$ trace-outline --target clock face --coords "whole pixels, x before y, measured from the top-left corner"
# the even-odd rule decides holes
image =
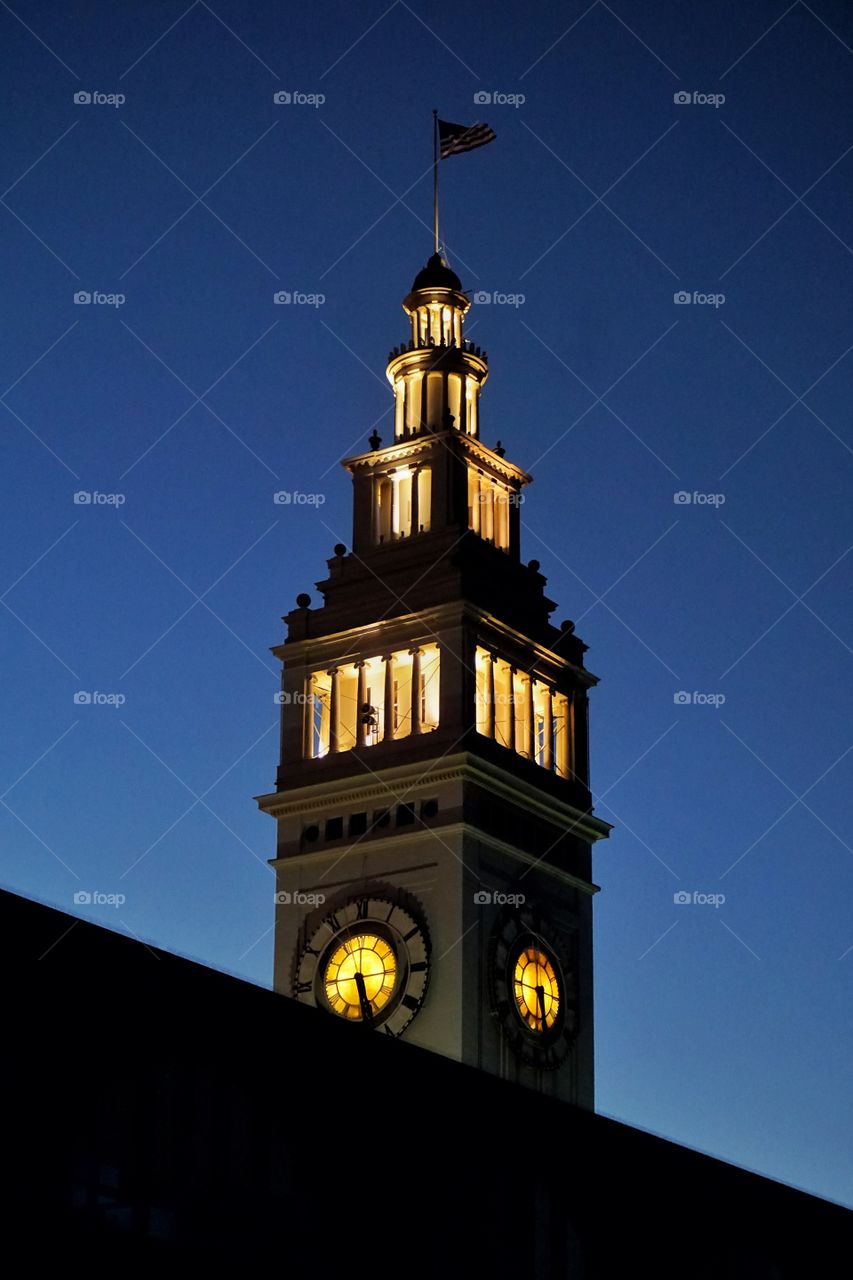
[[[554,1069],[560,1065],[571,1047],[577,1029],[576,984],[564,950],[555,931],[531,909],[507,911],[499,919],[491,942],[491,979],[494,1010],[514,1051],[528,1064],[546,1069]]]
[[[348,1021],[383,1030],[387,1034],[400,1035],[420,1008],[425,997],[429,974],[429,950],[426,929],[401,903],[379,897],[365,896],[351,899],[329,913],[313,931],[297,962],[293,991],[296,998],[323,1008]]]

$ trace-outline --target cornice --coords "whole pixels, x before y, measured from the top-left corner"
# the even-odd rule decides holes
[[[399,799],[434,789],[437,785],[461,781],[476,782],[495,794],[521,805],[529,811],[557,825],[564,825],[583,838],[595,842],[608,836],[612,825],[559,799],[545,795],[532,784],[471,753],[465,752],[443,758],[441,769],[425,774],[423,760],[375,772],[362,781],[330,780],[284,792],[275,792],[255,797],[260,809],[278,819],[294,816],[305,816],[328,809],[330,799],[344,807],[373,800],[387,802],[389,793]]]
[[[542,859],[526,853],[484,831],[473,823],[459,822],[438,828],[442,835],[456,835],[473,834],[485,845],[531,868],[536,868],[557,881],[591,896],[600,891],[600,886],[555,866]],[[342,855],[340,847],[280,858],[269,859],[269,865],[277,870],[321,865],[325,862],[340,862]],[[435,838],[436,832],[429,829],[421,829],[416,832],[409,832],[405,835],[382,837],[381,848],[406,844],[427,842],[431,837]],[[359,845],[363,852],[377,852],[379,843],[367,846]],[[427,866],[423,864],[417,867],[405,868],[406,873],[425,870]]]

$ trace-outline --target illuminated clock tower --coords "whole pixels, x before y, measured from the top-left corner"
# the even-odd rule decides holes
[[[317,607],[303,594],[286,618],[287,639],[273,651],[283,662],[281,752],[275,790],[257,801],[277,821],[275,990],[379,1034],[388,1034],[589,1108],[593,1107],[592,846],[610,827],[592,814],[588,778],[588,690],[597,680],[584,666],[585,649],[570,622],[555,627],[538,562],[520,560],[520,505],[530,476],[481,439],[480,396],[488,375],[487,355],[463,336],[468,300],[455,273],[437,253],[418,274],[403,304],[410,325],[406,339],[390,352],[387,373],[395,395],[394,440],[371,437],[368,450],[344,461],[353,479],[353,547],[335,546]]]

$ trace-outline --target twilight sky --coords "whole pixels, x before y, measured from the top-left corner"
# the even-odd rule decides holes
[[[265,985],[271,978],[274,827],[251,800],[274,785],[277,667],[269,652],[299,591],[312,590],[336,541],[350,542],[350,483],[337,461],[390,428],[386,352],[407,335],[400,301],[431,250],[431,113],[496,129],[496,143],[443,164],[443,229],[449,260],[475,295],[467,331],[491,356],[481,435],[536,476],[522,511],[524,557],[540,559],[561,618],[574,618],[601,684],[592,696],[591,753],[596,810],[615,830],[596,853],[597,1098],[600,1111],[832,1198],[852,1203],[853,807],[853,317],[853,13],[842,0],[751,0],[456,4],[150,0],[146,3],[0,3],[2,143],[0,265],[3,280],[0,649],[6,681],[0,755],[0,883]],[[313,496],[313,502],[274,503],[278,491]]]

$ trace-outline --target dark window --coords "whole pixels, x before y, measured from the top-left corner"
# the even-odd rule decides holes
[[[415,821],[415,807],[414,803],[406,803],[398,806],[396,816],[396,826],[412,825]]]
[[[348,831],[350,836],[359,836],[365,834],[367,827],[367,816],[366,812],[351,814],[349,818]]]
[[[326,840],[333,840],[340,839],[343,835],[343,817],[330,818],[326,820],[325,835]]]
[[[438,810],[438,801],[434,799],[422,801],[421,808],[421,815],[422,819],[431,819],[437,816]]]
[[[375,828],[385,828],[389,826],[391,817],[390,811],[386,809],[382,810],[374,811],[373,824]]]

